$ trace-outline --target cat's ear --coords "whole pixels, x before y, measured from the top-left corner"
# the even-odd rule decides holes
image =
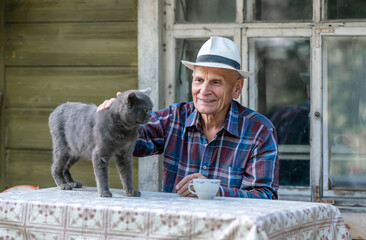
[[[139,90],[139,91],[147,95],[150,95],[151,91],[151,88],[145,88],[147,89]]]
[[[135,93],[134,94],[133,92],[129,94],[127,100],[128,98],[128,105],[131,107],[136,100],[137,97]]]

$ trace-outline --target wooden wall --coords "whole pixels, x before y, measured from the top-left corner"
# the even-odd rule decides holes
[[[1,117],[3,123],[1,134],[3,151],[0,157],[1,169],[2,189],[21,184],[30,184],[42,187],[56,186],[50,174],[52,144],[48,126],[48,116],[55,107],[64,102],[71,101],[100,104],[106,99],[115,96],[116,92],[137,88],[137,0],[90,0],[86,1],[64,0],[5,0],[0,3],[5,14],[0,28],[3,44],[0,78],[3,94]],[[91,161],[80,161],[71,170],[75,178],[87,186],[95,186],[94,176]],[[121,188],[121,184],[113,162],[110,171],[111,187]],[[134,177],[137,179],[137,160],[134,160]],[[137,180],[133,183],[137,188]]]

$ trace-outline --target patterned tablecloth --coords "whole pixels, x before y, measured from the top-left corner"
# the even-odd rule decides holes
[[[121,190],[112,189],[113,198],[98,198],[96,188],[85,188],[69,191],[63,191],[53,188],[22,192],[9,192],[0,194],[0,239],[56,240],[61,239],[84,239],[91,240],[108,239],[112,240],[123,239],[286,239],[351,239],[339,211],[336,207],[328,204],[302,202],[229,198],[217,197],[213,200],[200,200],[196,198],[186,198],[170,193],[142,192],[141,198],[126,198]]]

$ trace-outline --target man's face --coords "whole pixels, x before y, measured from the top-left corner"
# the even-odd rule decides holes
[[[196,66],[193,72],[192,90],[192,94],[195,107],[201,114],[218,115],[226,115],[227,111],[231,104],[232,99],[235,99],[239,97],[241,90],[243,86],[243,80],[236,71],[227,69],[217,68],[208,67]]]

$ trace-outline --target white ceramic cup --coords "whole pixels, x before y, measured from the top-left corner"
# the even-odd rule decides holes
[[[213,199],[216,195],[218,191],[221,181],[222,180],[216,179],[193,179],[193,183],[189,183],[188,189],[192,194],[197,195],[199,199],[207,200],[209,199]],[[191,189],[192,185],[194,188],[194,190]]]

